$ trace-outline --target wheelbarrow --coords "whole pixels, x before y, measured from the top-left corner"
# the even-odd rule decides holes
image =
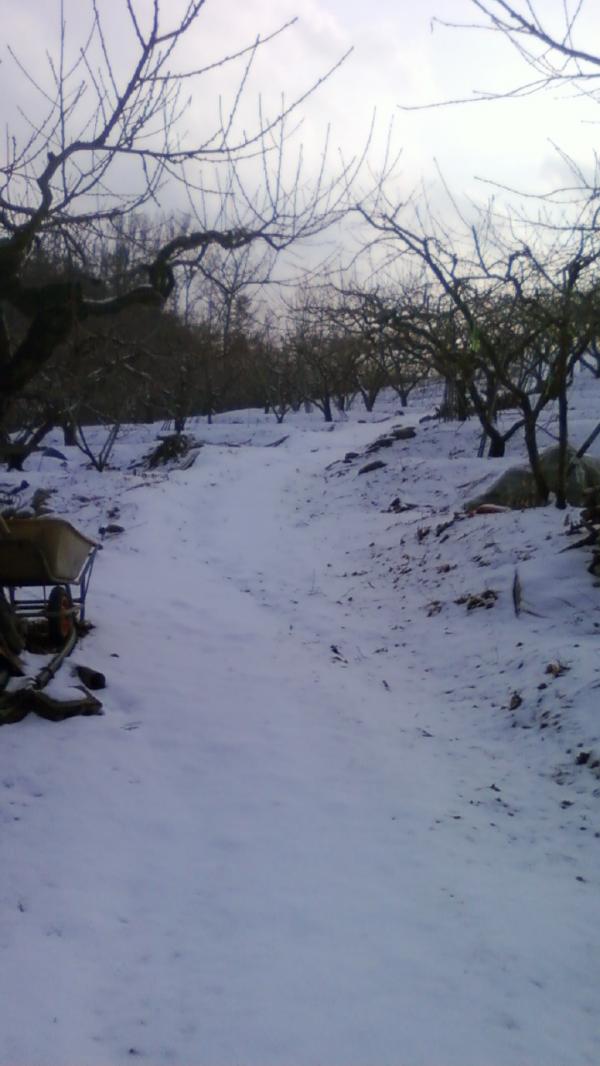
[[[25,618],[46,618],[50,643],[62,646],[75,632],[77,622],[84,621],[86,598],[93,565],[99,545],[62,519],[49,517],[4,519],[0,515],[0,586],[7,591],[13,613]],[[23,589],[36,591],[23,594]]]

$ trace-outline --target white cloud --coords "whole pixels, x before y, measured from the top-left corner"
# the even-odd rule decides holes
[[[581,120],[600,116],[598,107],[573,96],[547,94],[527,99],[407,112],[397,106],[469,96],[473,89],[507,89],[530,76],[520,59],[499,35],[429,27],[433,15],[469,22],[476,12],[470,0],[370,0],[276,0],[208,0],[195,27],[185,42],[180,62],[196,67],[232,52],[300,13],[298,24],[258,53],[239,112],[239,128],[251,129],[256,122],[259,94],[266,112],[274,115],[284,94],[288,102],[303,93],[352,45],[355,50],[342,67],[302,107],[303,124],[298,136],[303,141],[308,165],[317,166],[327,125],[331,123],[333,144],[340,147],[347,158],[362,147],[375,108],[378,114],[378,134],[370,154],[374,170],[380,165],[388,122],[394,117],[396,144],[403,149],[400,197],[423,177],[435,176],[435,159],[455,192],[485,198],[485,189],[474,179],[477,175],[529,189],[555,184],[561,168],[556,155],[549,146],[552,139],[583,164],[592,160],[598,128]],[[58,2],[31,0],[20,4],[4,1],[3,40],[12,41],[38,77],[44,66],[44,49],[57,40]],[[219,95],[226,105],[234,99],[243,65],[239,63],[219,69],[198,82],[187,124],[190,136],[213,129],[218,120]],[[32,108],[32,89],[15,69],[3,47],[0,78],[5,115],[18,123],[16,104],[22,100]],[[103,0],[109,44],[124,71],[133,41],[131,33],[125,32],[121,0]],[[584,44],[600,53],[600,12],[591,0],[585,0],[582,27]],[[75,43],[89,18],[89,8],[80,0],[65,0],[69,35]],[[539,7],[551,20],[560,18],[563,0],[540,0]],[[164,17],[175,18],[183,0],[173,0]],[[138,0],[138,10],[149,11],[149,0]]]

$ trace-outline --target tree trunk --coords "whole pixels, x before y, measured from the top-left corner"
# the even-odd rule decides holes
[[[66,283],[57,283],[43,287],[39,293],[40,306],[30,323],[26,334],[10,360],[0,365],[0,424],[4,424],[7,415],[15,399],[49,360],[58,346],[68,337],[77,320],[78,302],[80,293],[79,286]]]
[[[559,428],[559,445],[557,491],[556,506],[560,509],[565,509],[567,504],[566,495],[566,489],[568,466],[567,458],[568,440],[568,403],[566,382],[562,382],[558,398]]]
[[[506,443],[503,435],[496,431],[490,439],[490,445],[488,453],[488,458],[500,458],[504,457],[506,448]]]
[[[76,430],[74,423],[69,418],[62,423],[64,447],[73,447],[77,445]]]
[[[549,493],[548,486],[545,479],[541,465],[537,443],[536,428],[536,420],[530,411],[525,413],[524,428],[525,441],[530,465],[534,480],[543,502],[547,502]]]
[[[465,387],[464,383],[454,379],[446,379],[443,400],[441,410],[441,417],[446,421],[466,421],[468,414],[468,404]]]
[[[488,458],[502,458],[505,453],[505,438],[498,428],[494,421],[493,411],[481,396],[476,387],[472,384],[469,390],[470,398],[485,435],[480,444],[479,457],[483,457],[486,437],[491,441],[488,453]]]

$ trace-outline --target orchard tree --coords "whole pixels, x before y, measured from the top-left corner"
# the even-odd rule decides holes
[[[363,204],[358,210],[378,234],[382,245],[399,249],[427,271],[435,298],[439,299],[438,317],[431,320],[413,315],[412,331],[430,339],[431,349],[435,354],[435,328],[446,321],[454,347],[454,356],[445,341],[446,358],[455,363],[456,375],[469,396],[496,455],[503,455],[506,439],[496,422],[499,393],[506,392],[520,409],[530,465],[541,497],[548,498],[548,488],[541,463],[537,438],[537,423],[542,410],[552,401],[557,403],[559,431],[559,475],[558,506],[564,506],[567,471],[568,423],[567,389],[575,366],[600,330],[599,236],[588,215],[578,212],[577,222],[549,228],[505,226],[490,207],[460,239],[450,233],[448,226],[416,209],[413,217],[389,200],[382,186],[375,201],[368,207]],[[530,378],[534,367],[538,373],[542,366],[541,388],[532,394]]]
[[[203,412],[209,416],[230,406],[248,406],[253,398],[247,394],[255,364],[254,337],[260,332],[261,322],[255,304],[257,293],[271,284],[277,255],[269,246],[258,247],[253,243],[239,249],[229,250],[212,249],[188,276],[185,292],[185,318],[190,325],[201,324],[204,333],[210,333],[213,342],[209,350],[211,358],[204,360],[207,389],[207,397]]]
[[[550,315],[549,327],[538,333],[529,364],[529,376],[536,375],[536,361],[543,374],[538,375],[539,395],[557,398],[559,417],[560,466],[559,506],[564,503],[564,481],[567,465],[567,387],[575,363],[579,361],[597,373],[598,320],[597,242],[600,228],[600,215],[597,204],[600,187],[600,170],[597,151],[593,148],[587,169],[558,146],[556,150],[571,176],[560,187],[540,194],[537,227],[554,247],[570,236],[571,250],[561,262],[555,258],[548,274],[539,254],[531,262],[546,284],[546,295],[533,312],[539,323]],[[467,100],[483,102],[495,99],[527,97],[538,93],[564,91],[573,99],[600,104],[600,50],[591,32],[590,18],[598,17],[594,0],[562,0],[552,5],[543,0],[471,0],[474,19],[463,23],[434,18],[439,24],[464,30],[491,31],[503,37],[522,59],[527,72],[523,81],[496,92],[482,91]],[[577,453],[582,454],[600,433],[600,423]],[[520,250],[517,243],[511,253],[518,258],[529,251],[527,243]],[[524,402],[526,424],[533,417]],[[549,359],[553,369],[545,384]],[[521,313],[531,311],[521,302]],[[467,101],[444,101],[444,103],[462,103]],[[569,207],[571,217],[564,217]]]
[[[304,379],[303,370],[299,367],[297,354],[292,345],[279,342],[273,339],[267,326],[263,330],[254,351],[253,379],[260,392],[265,413],[272,412],[278,424],[282,424],[289,411],[298,409],[306,398],[302,390]]]
[[[359,351],[355,339],[339,323],[332,309],[329,290],[303,293],[289,309],[290,317],[289,329],[283,340],[284,347],[290,351],[297,366],[301,392],[304,398],[315,405],[322,412],[326,422],[333,422],[335,406],[341,413],[345,410],[356,391],[356,373]]]
[[[391,387],[399,397],[402,407],[406,407],[411,393],[427,374],[429,369],[427,362],[423,361],[411,322],[413,309],[412,301],[406,300],[407,284],[399,281],[395,284],[381,285],[354,284],[341,286],[338,291],[340,298],[336,317],[345,323],[349,332],[357,341],[356,383],[368,411],[372,411],[379,392],[386,387]]]
[[[207,19],[204,0],[179,0],[167,6],[166,0],[86,0],[87,26],[79,41],[71,42],[64,0],[58,0],[59,28],[56,50],[49,50],[46,70],[31,67],[12,49],[5,50],[3,64],[12,63],[16,88],[21,78],[24,103],[17,103],[15,127],[3,136],[0,163],[0,395],[0,425],[4,424],[14,402],[81,322],[114,315],[136,304],[160,308],[173,292],[178,272],[201,265],[211,247],[230,252],[260,241],[276,252],[323,229],[343,214],[345,195],[361,161],[343,164],[332,179],[325,159],[313,184],[303,172],[301,159],[291,168],[285,152],[290,116],[335,67],[270,118],[259,105],[252,130],[238,120],[247,79],[257,52],[276,40],[290,23],[230,56],[217,56],[197,68],[185,63],[195,36]],[[143,241],[124,241],[130,216],[156,207],[173,185],[185,190],[187,218],[156,247],[147,250]],[[198,134],[190,109],[209,73],[228,68],[241,63],[241,73],[229,101],[215,100],[213,126]],[[34,249],[50,241],[61,246],[65,259],[78,265],[78,273],[36,283],[26,281],[26,264]],[[121,250],[118,287],[104,277],[100,287],[89,258],[98,231],[114,236],[115,252]],[[23,327],[13,336],[4,310],[18,313]],[[123,61],[123,37],[127,38],[128,60]]]

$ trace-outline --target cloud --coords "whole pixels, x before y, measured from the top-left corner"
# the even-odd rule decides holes
[[[345,159],[362,150],[374,110],[377,114],[377,132],[369,155],[374,173],[381,164],[389,121],[393,118],[395,145],[404,149],[397,197],[402,198],[422,178],[436,176],[436,161],[456,194],[482,198],[486,191],[475,179],[477,175],[525,188],[555,184],[561,168],[549,146],[552,139],[578,160],[592,159],[597,130],[581,121],[595,117],[598,109],[578,96],[544,95],[528,99],[405,112],[397,106],[468,97],[475,88],[495,90],[514,86],[530,75],[517,55],[499,35],[431,27],[431,17],[448,15],[448,0],[423,0],[418,6],[391,0],[281,0],[208,0],[173,63],[194,69],[231,54],[300,13],[297,24],[258,51],[236,112],[237,135],[257,128],[260,102],[264,115],[274,116],[282,105],[303,95],[350,47],[354,50],[343,65],[303,103],[290,126],[302,119],[294,144],[303,146],[306,171],[318,169],[326,130],[331,126],[332,166],[338,146]],[[5,5],[3,38],[12,42],[35,76],[50,84],[45,48],[57,48],[59,4],[53,0],[29,0]],[[236,101],[246,61],[222,65],[189,87],[193,99],[181,129],[191,144],[213,132]],[[122,0],[99,0],[117,78],[122,82],[130,69],[136,44]],[[20,105],[35,117],[43,113],[32,86],[17,70],[3,47],[0,80],[5,117],[19,133],[26,131],[17,109]],[[81,0],[65,0],[69,48],[73,57],[90,21],[90,6]],[[600,13],[592,2],[584,4],[586,41],[600,40]],[[452,18],[468,20],[475,14],[471,0],[452,0]],[[162,5],[165,18],[174,21],[183,9],[184,0]],[[543,14],[560,17],[562,0],[543,0]],[[150,0],[134,0],[142,17],[148,18]],[[93,93],[87,95],[93,115]],[[176,197],[165,202],[184,203]]]

